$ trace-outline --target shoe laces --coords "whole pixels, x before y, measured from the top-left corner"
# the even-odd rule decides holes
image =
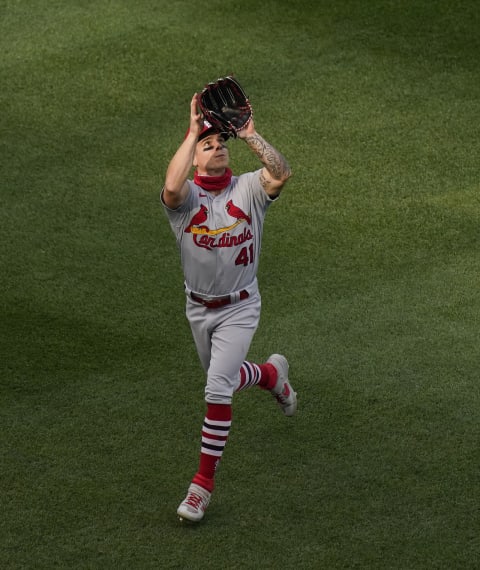
[[[202,508],[204,499],[203,498],[203,497],[193,492],[190,492],[187,497],[184,503],[192,507],[197,510],[201,508]]]
[[[290,389],[287,383],[285,383],[283,387],[283,389],[281,393],[275,395],[277,401],[281,403],[282,404],[287,404],[291,393]]]

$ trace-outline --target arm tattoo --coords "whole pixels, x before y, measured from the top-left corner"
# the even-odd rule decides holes
[[[291,172],[290,168],[285,158],[274,148],[268,143],[258,134],[254,134],[245,138],[247,144],[258,157],[274,179],[281,180],[290,176]]]

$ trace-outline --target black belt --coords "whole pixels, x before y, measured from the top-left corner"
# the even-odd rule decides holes
[[[229,295],[209,300],[204,299],[195,294],[196,293],[191,292],[190,295],[191,299],[201,304],[207,308],[212,309],[220,308],[231,304],[235,302],[235,295]],[[242,290],[239,294],[239,301],[247,299],[250,295],[246,290]]]

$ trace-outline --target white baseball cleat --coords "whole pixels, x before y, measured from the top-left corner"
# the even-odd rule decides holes
[[[289,367],[287,359],[283,355],[277,354],[273,354],[268,358],[267,362],[271,364],[276,368],[278,376],[276,385],[271,391],[272,395],[275,397],[283,412],[287,416],[294,416],[297,406],[297,395],[288,380],[288,373]]]
[[[210,502],[211,493],[202,487],[194,483],[189,486],[187,495],[180,505],[177,510],[177,514],[180,518],[180,520],[186,519],[192,522],[198,522],[203,518],[205,510]]]

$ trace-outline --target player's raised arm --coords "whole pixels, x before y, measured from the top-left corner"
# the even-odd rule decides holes
[[[289,165],[283,155],[264,139],[256,130],[252,118],[246,128],[237,133],[238,138],[243,139],[249,147],[257,156],[264,166],[261,175],[261,183],[267,194],[272,198],[277,196],[292,173]]]
[[[197,93],[192,98],[190,105],[190,127],[187,135],[168,165],[162,192],[162,199],[166,206],[172,209],[179,207],[185,200],[188,194],[188,188],[187,179],[193,165],[196,144],[203,125],[203,119],[197,108]]]

